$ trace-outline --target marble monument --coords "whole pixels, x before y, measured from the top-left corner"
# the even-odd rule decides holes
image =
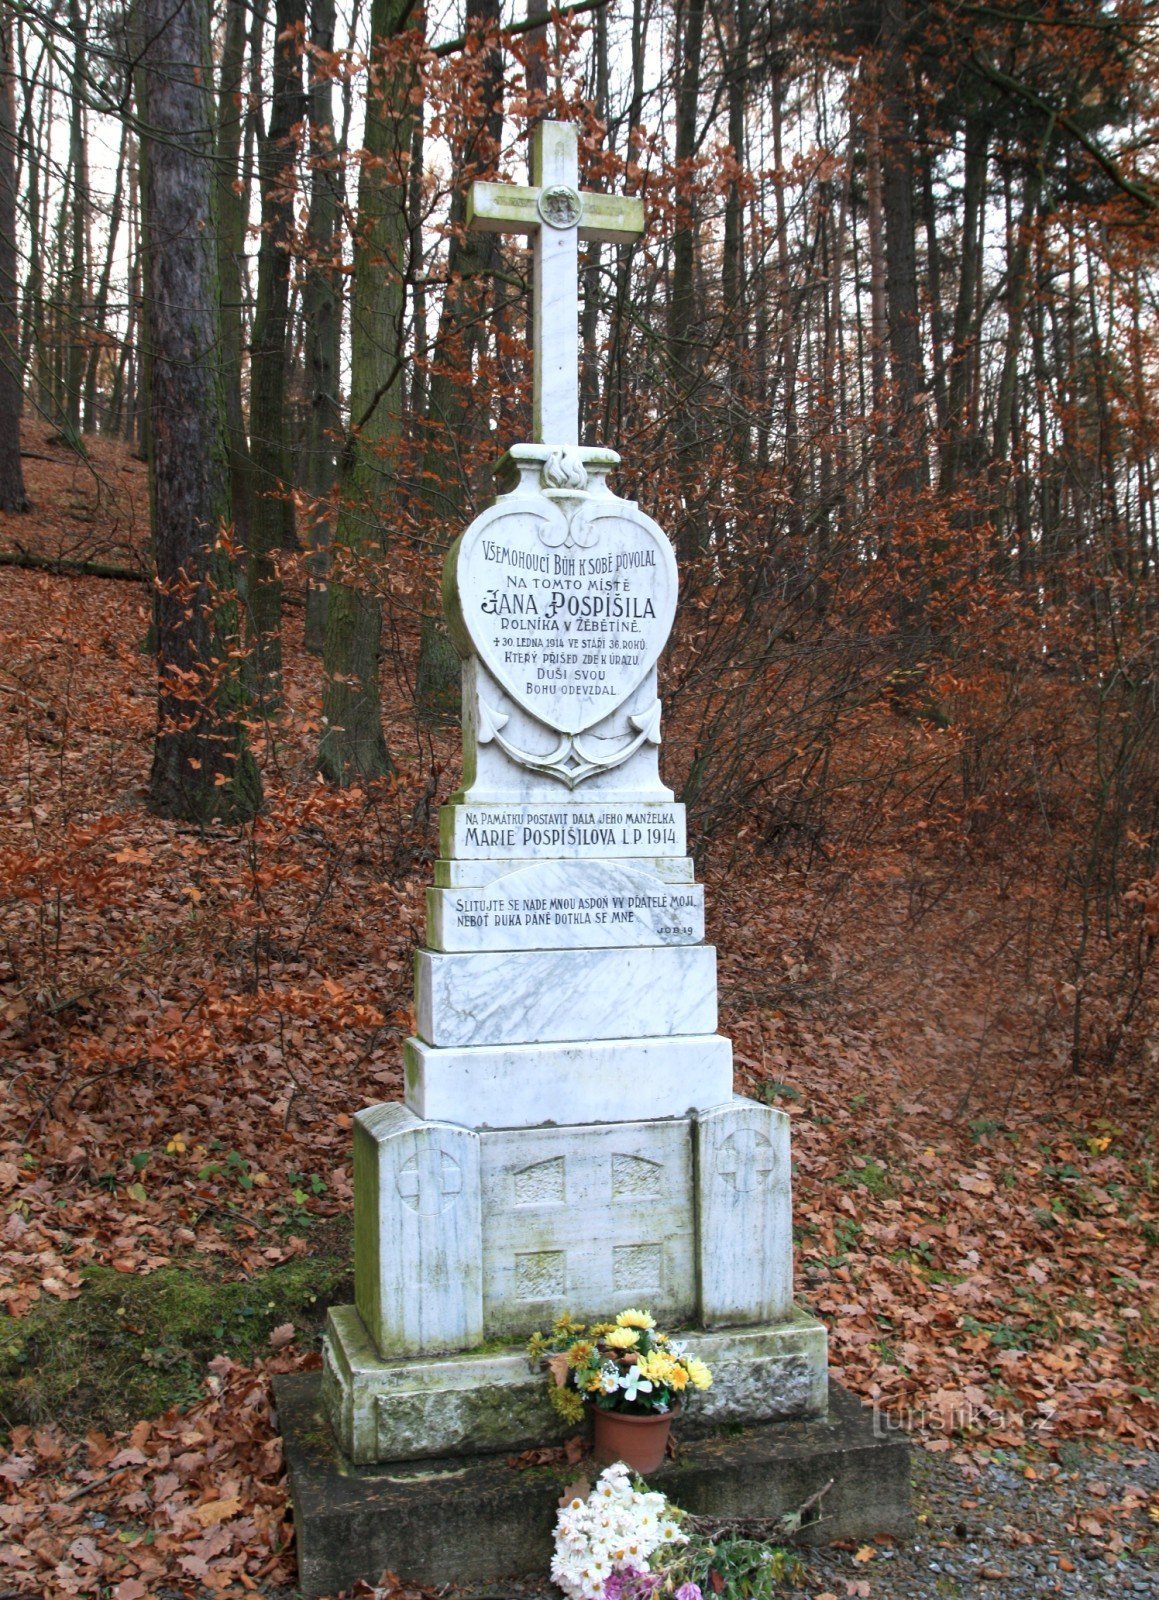
[[[496,468],[499,495],[455,542],[445,565],[444,610],[463,663],[463,783],[441,813],[441,851],[427,899],[426,942],[415,957],[416,1035],[405,1043],[405,1100],[364,1109],[355,1120],[356,1305],[331,1312],[324,1349],[324,1402],[344,1454],[356,1464],[521,1448],[556,1438],[562,1428],[522,1350],[528,1335],[564,1311],[588,1321],[637,1304],[682,1329],[716,1376],[680,1427],[823,1415],[827,1402],[825,1328],[793,1307],[789,1127],[784,1113],[733,1094],[731,1046],[717,1031],[715,950],[704,942],[704,902],[686,846],[684,809],[659,777],[662,723],[656,668],[677,611],[678,572],[670,541],[651,518],[607,485],[617,454],[578,442],[578,245],[581,238],[623,243],[643,231],[642,203],[580,189],[575,128],[547,121],[535,129],[531,185],[475,183],[467,215],[471,227],[529,235],[534,261],[534,441],[513,446]]]

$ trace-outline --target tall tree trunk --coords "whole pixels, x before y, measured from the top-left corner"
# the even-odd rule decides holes
[[[294,222],[296,131],[304,123],[306,110],[301,62],[306,0],[277,0],[275,11],[273,83],[268,127],[259,147],[259,181],[262,200],[262,232],[258,258],[258,282],[251,350],[250,456],[254,486],[246,587],[252,692],[256,704],[273,710],[281,701],[282,582],[277,565],[278,553],[295,545],[294,514],[287,442],[288,317]]]
[[[461,147],[456,150],[449,219],[452,230],[448,246],[447,283],[431,364],[423,474],[424,498],[453,538],[470,490],[461,451],[464,441],[479,435],[487,420],[471,385],[473,362],[485,336],[482,319],[499,257],[498,236],[484,231],[465,232],[466,196],[472,181],[494,175],[501,145],[503,122],[503,50],[498,43],[479,59],[478,122],[465,130]],[[470,0],[470,21],[483,37],[498,30],[501,19],[500,0]]]
[[[413,351],[409,404],[410,416],[420,418],[425,414],[428,372],[427,291],[423,268],[424,251],[423,232],[423,178],[425,159],[425,134],[423,106],[414,108],[408,189],[408,224],[409,242],[407,276],[413,308],[411,320]]]
[[[879,78],[875,69],[866,73],[868,96],[865,116],[867,176],[867,234],[870,274],[870,324],[869,347],[875,434],[884,430],[887,407],[886,384],[886,354],[888,337],[883,205],[883,167],[879,99]]]
[[[22,512],[28,509],[20,451],[20,422],[23,396],[20,356],[17,262],[17,236],[16,125],[14,91],[12,16],[8,5],[0,6],[0,510]]]
[[[1013,229],[1007,265],[1007,327],[1003,361],[995,410],[992,468],[991,510],[994,522],[996,557],[1004,563],[1008,506],[1007,487],[1011,469],[1008,459],[1013,430],[1019,360],[1021,355],[1025,309],[1027,302],[1033,228],[1041,197],[1043,177],[1042,162],[1038,160],[1025,173],[1021,219]]]
[[[85,265],[90,216],[84,112],[86,93],[86,42],[87,18],[82,13],[79,0],[69,0],[69,27],[73,37],[69,155],[70,179],[68,294],[67,309],[68,345],[64,360],[64,394],[63,421],[65,436],[80,449],[81,412],[87,337],[85,294],[86,282]]]
[[[798,489],[801,475],[796,373],[799,349],[799,331],[793,313],[794,300],[791,279],[787,211],[784,191],[787,175],[784,168],[783,123],[785,88],[782,69],[778,66],[773,69],[770,92],[773,145],[777,266],[780,338],[779,363],[781,372],[784,415],[785,480],[788,496],[787,519],[790,538],[796,544],[804,535],[804,517]]]
[[[143,166],[143,253],[148,263],[145,323],[149,370],[151,512],[158,585],[155,611],[159,684],[158,723],[149,788],[149,807],[161,815],[197,821],[249,818],[260,804],[260,779],[244,735],[238,662],[238,619],[232,565],[219,534],[229,515],[228,464],[220,354],[213,170],[209,0],[138,0],[139,99]]]
[[[626,389],[624,362],[627,341],[624,337],[632,266],[636,245],[631,243],[617,246],[616,286],[611,333],[611,352],[605,396],[602,437],[607,440],[617,435],[622,416]],[[638,132],[643,110],[645,58],[643,0],[632,0],[631,30],[630,35],[631,87],[628,108],[627,164],[630,169],[638,160],[640,151]]]
[[[698,219],[694,197],[690,192],[694,181],[692,165],[696,150],[705,0],[684,0],[683,35],[677,92],[676,161],[677,185],[667,329],[675,439],[677,452],[676,475],[681,484],[683,505],[676,530],[677,551],[687,559],[695,555],[705,544],[705,531],[698,526],[698,513],[693,504],[696,481],[697,428],[694,419],[693,395],[698,379],[701,352],[697,332],[695,265]]]
[[[923,222],[926,239],[927,272],[929,303],[929,333],[932,361],[935,410],[939,431],[944,432],[947,421],[947,407],[942,292],[942,267],[933,184],[933,159],[928,124],[922,99],[916,95],[919,142],[919,161],[921,173]]]
[[[89,351],[84,387],[84,427],[87,432],[95,431],[99,423],[97,399],[98,377],[102,349],[108,349],[106,324],[112,273],[122,216],[125,175],[129,151],[130,130],[127,122],[122,130],[114,190],[110,211],[107,247],[93,312],[94,337]]]
[[[982,262],[982,228],[988,157],[989,130],[981,117],[972,117],[966,122],[961,217],[960,267],[948,377],[947,402],[947,436],[943,451],[939,488],[944,495],[953,492],[965,465],[972,455],[969,432],[971,378],[974,372],[974,349],[979,337],[976,314]]]
[[[336,225],[341,186],[342,151],[338,149],[334,130],[333,79],[327,58],[334,48],[335,0],[312,0],[310,26],[311,53],[308,109],[311,169],[308,232],[310,259],[303,291],[308,395],[305,484],[312,505],[309,513],[305,648],[320,655],[324,642],[328,590],[329,550],[333,528],[332,502],[341,418],[338,392],[342,317],[340,261],[336,260]]]
[[[389,45],[411,14],[408,0],[373,0],[370,22],[371,41],[364,142],[367,157],[361,168],[350,324],[351,358],[350,422],[340,466],[340,502],[324,652],[325,686],[319,766],[332,781],[345,784],[386,775],[392,767],[381,725],[379,675],[381,608],[366,558],[382,550],[401,430],[404,361],[405,279],[409,238],[407,207],[407,160],[410,148],[413,70],[393,54]]]
[[[726,192],[722,265],[722,289],[724,305],[724,335],[728,343],[731,387],[730,408],[733,419],[734,448],[738,466],[746,466],[751,452],[751,433],[747,395],[747,338],[744,230],[744,207],[740,176],[746,157],[746,106],[749,46],[748,0],[732,0],[732,12],[725,11],[730,37],[727,65],[728,137],[735,167]]]
[[[481,231],[465,232],[466,196],[472,181],[493,176],[501,147],[503,123],[504,55],[497,38],[502,16],[499,0],[470,0],[469,24],[483,38],[495,34],[495,46],[473,56],[479,79],[470,100],[479,108],[479,118],[464,128],[454,155],[446,286],[430,371],[421,492],[433,524],[432,537],[442,546],[457,534],[470,496],[470,445],[480,437],[488,419],[472,377],[475,360],[486,336],[483,318],[500,258],[499,236]],[[424,717],[440,721],[456,714],[461,663],[439,616],[429,612],[422,619],[415,689],[417,707]]]
[[[580,398],[581,438],[593,443],[598,439],[599,419],[599,355],[597,341],[600,307],[601,263],[602,248],[598,241],[586,246],[583,268],[583,288],[581,326],[581,346],[583,354],[580,378]],[[607,130],[610,125],[608,35],[606,8],[602,7],[595,13],[595,101],[597,114]]]
[[[247,115],[245,89],[245,60],[249,11],[245,0],[227,0],[218,95],[215,158],[217,193],[216,199],[221,300],[222,360],[228,429],[232,518],[235,534],[244,548],[248,544],[250,531],[251,471],[242,397],[244,269],[249,203],[248,186],[241,184],[239,168],[243,130]]]
[[[882,141],[882,192],[886,253],[886,285],[892,389],[891,422],[892,447],[891,484],[914,491],[928,482],[924,414],[920,399],[923,388],[920,313],[915,243],[913,140],[911,124],[912,83],[905,55],[905,0],[883,0]]]

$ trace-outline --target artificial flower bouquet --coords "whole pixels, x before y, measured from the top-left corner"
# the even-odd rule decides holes
[[[658,1329],[650,1312],[629,1307],[613,1320],[586,1326],[565,1315],[556,1320],[549,1335],[536,1333],[528,1344],[531,1358],[543,1360],[550,1374],[549,1391],[553,1407],[568,1424],[581,1422],[586,1401],[600,1410],[639,1416],[674,1412],[688,1389],[703,1390],[710,1386],[713,1374],[704,1362],[689,1354],[685,1345]]]
[[[804,1578],[803,1564],[792,1552],[753,1539],[705,1532],[706,1519],[691,1517],[660,1494],[635,1482],[623,1462],[607,1467],[589,1494],[587,1483],[579,1483],[566,1493],[557,1515],[551,1577],[570,1600],[724,1600],[773,1600],[782,1583],[798,1583]]]

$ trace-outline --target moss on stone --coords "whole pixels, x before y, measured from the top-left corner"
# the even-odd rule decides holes
[[[81,1296],[71,1301],[40,1300],[22,1320],[0,1314],[0,1428],[54,1421],[77,1433],[89,1428],[114,1429],[197,1399],[209,1360],[220,1353],[244,1362],[267,1350],[270,1330],[291,1321],[310,1343],[318,1337],[329,1304],[351,1297],[349,1257],[345,1251],[311,1254],[240,1281],[226,1278],[211,1260],[196,1256],[141,1277],[97,1266],[86,1268]]]

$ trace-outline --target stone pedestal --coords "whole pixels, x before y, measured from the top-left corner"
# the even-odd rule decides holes
[[[338,1448],[320,1403],[318,1373],[276,1377],[274,1387],[293,1499],[299,1570],[298,1590],[306,1599],[350,1589],[360,1579],[374,1585],[388,1569],[420,1583],[505,1590],[501,1580],[515,1576],[544,1577],[549,1567],[556,1503],[578,1475],[599,1470],[593,1462],[521,1469],[508,1453],[454,1454],[357,1466]],[[907,1439],[902,1433],[876,1426],[872,1415],[835,1383],[820,1414],[726,1429],[715,1435],[680,1426],[677,1453],[649,1482],[689,1511],[710,1515],[775,1519],[810,1504],[797,1542],[862,1541],[881,1533],[904,1538],[912,1532]],[[434,1410],[417,1403],[411,1413],[417,1437],[425,1438]]]

